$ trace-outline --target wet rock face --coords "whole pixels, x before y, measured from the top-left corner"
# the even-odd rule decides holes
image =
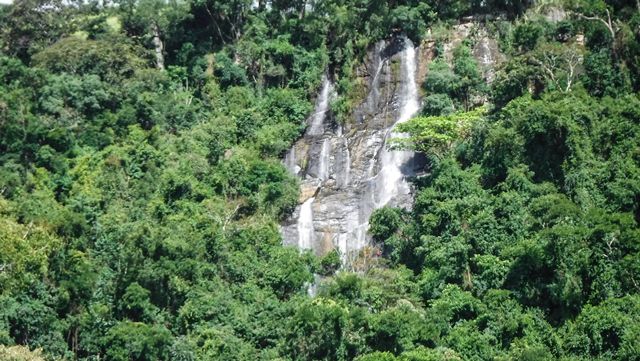
[[[389,42],[380,42],[370,49],[367,60],[358,72],[365,87],[366,96],[353,112],[353,121],[343,126],[336,124],[330,112],[324,107],[332,93],[323,90],[331,86],[329,80],[325,79],[306,133],[302,139],[296,143],[285,159],[287,167],[302,179],[301,204],[282,227],[285,243],[311,249],[320,256],[338,247],[345,263],[367,244],[368,220],[374,209],[382,206],[381,202],[408,207],[411,201],[408,183],[402,179],[392,182],[408,184],[388,202],[379,196],[390,188],[378,174],[399,174],[393,164],[382,172],[386,140],[394,123],[398,120],[408,95],[403,89],[414,88],[415,109],[418,105],[415,67],[408,71],[408,64],[416,62],[417,57],[412,45],[403,39],[396,39]],[[412,154],[408,154],[405,160],[400,164],[402,176],[409,177],[422,165],[413,163]],[[317,114],[324,114],[321,131],[312,123],[318,121]],[[410,54],[405,51],[409,46],[411,50]],[[411,70],[411,77],[405,74]]]
[[[318,255],[323,255],[336,248],[340,251],[344,265],[348,266],[358,253],[370,241],[367,233],[369,217],[375,209],[386,205],[410,208],[412,200],[410,179],[424,168],[424,158],[409,152],[390,152],[384,147],[389,137],[402,136],[391,132],[395,123],[407,120],[420,109],[419,90],[428,71],[428,66],[434,57],[434,43],[427,41],[414,48],[410,41],[400,38],[386,42],[382,41],[371,47],[364,63],[356,72],[360,84],[364,84],[363,99],[353,112],[351,121],[344,125],[337,124],[329,109],[330,100],[335,94],[329,78],[325,78],[319,93],[314,112],[310,117],[306,134],[298,141],[286,156],[284,162],[288,169],[302,179],[300,205],[282,226],[284,244],[312,250]],[[488,41],[474,52],[485,74],[489,74],[495,68],[497,45],[487,37]],[[453,35],[457,44],[470,34],[470,26],[465,26]],[[488,82],[492,75],[487,75]]]

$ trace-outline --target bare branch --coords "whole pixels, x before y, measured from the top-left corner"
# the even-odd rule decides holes
[[[618,29],[617,30],[617,26],[614,30],[614,24],[612,21],[610,13],[608,9],[606,9],[607,16],[606,20],[598,16],[587,16],[583,14],[579,13],[577,15],[581,18],[592,21],[598,21],[602,23],[606,26],[610,33],[612,37],[612,39],[615,39],[615,34]]]

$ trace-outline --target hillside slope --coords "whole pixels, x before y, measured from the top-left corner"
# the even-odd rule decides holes
[[[67,2],[55,0],[20,0],[0,8],[0,342],[3,353],[16,360],[361,360],[636,360],[640,358],[640,67],[640,9],[634,1],[492,1],[226,0]]]

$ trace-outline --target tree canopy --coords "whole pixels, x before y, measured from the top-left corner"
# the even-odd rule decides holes
[[[0,5],[0,360],[325,360],[329,361],[508,360],[640,360],[640,32],[640,12],[635,2],[610,0],[534,1],[502,0],[480,1],[248,0],[102,1],[15,0],[12,5]],[[425,68],[421,114],[396,128],[407,136],[395,140],[391,146],[416,150],[429,159],[419,177],[413,180],[413,208],[380,208],[370,218],[371,243],[360,256],[376,260],[361,273],[340,269],[340,254],[334,251],[322,257],[283,246],[279,224],[298,204],[299,180],[287,172],[280,159],[303,133],[324,73],[335,81],[338,95],[330,108],[340,121],[348,121],[362,91],[356,77],[370,47],[378,41],[406,35],[416,44],[432,42],[435,56]],[[474,35],[445,49],[452,27],[471,18],[495,40],[505,57],[492,82],[486,82],[474,52]],[[319,275],[322,279],[313,298],[306,289]]]

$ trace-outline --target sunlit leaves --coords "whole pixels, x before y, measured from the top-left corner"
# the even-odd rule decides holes
[[[475,123],[481,120],[485,112],[485,108],[479,108],[468,112],[457,113],[441,116],[420,117],[414,118],[407,122],[398,125],[396,129],[401,133],[409,133],[409,138],[395,138],[393,146],[414,149],[424,153],[438,157],[443,156],[454,144],[457,141],[463,140],[469,136],[471,128]]]

